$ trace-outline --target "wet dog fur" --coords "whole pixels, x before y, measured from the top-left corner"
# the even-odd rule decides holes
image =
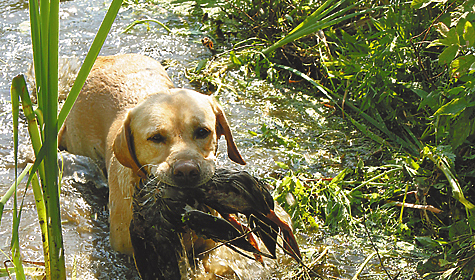
[[[140,179],[149,175],[156,176],[169,185],[182,186],[200,185],[210,179],[215,170],[215,161],[218,139],[224,135],[226,139],[229,158],[239,164],[245,164],[234,142],[228,122],[222,109],[215,99],[192,90],[175,88],[163,67],[156,61],[146,56],[135,54],[125,54],[113,56],[98,57],[86,82],[59,135],[59,148],[75,154],[91,157],[107,173],[109,188],[110,240],[113,249],[132,256],[133,250],[130,239],[129,227],[132,216],[132,203],[134,187]]]

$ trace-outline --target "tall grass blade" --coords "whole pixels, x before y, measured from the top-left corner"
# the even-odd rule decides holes
[[[12,82],[11,91],[12,113],[13,117],[14,143],[14,151],[15,173],[13,209],[13,215],[12,236],[11,245],[12,257],[12,261],[15,267],[16,275],[18,279],[25,279],[24,269],[23,268],[20,250],[19,241],[19,227],[21,215],[21,210],[18,209],[17,198],[17,192],[18,180],[17,176],[18,172],[17,168],[18,164],[18,130],[19,108],[19,95],[18,90],[20,91],[26,87],[22,84],[21,80],[15,79]]]
[[[39,128],[40,126],[36,119],[38,119],[33,108],[33,104],[30,98],[25,79],[24,75],[19,75],[13,79],[19,86],[17,90],[21,100],[22,108],[24,114],[27,120],[27,125],[33,149],[37,158],[40,150],[42,146],[42,138],[41,133]],[[44,166],[42,163],[39,167],[40,178],[44,178]]]
[[[23,76],[19,76],[14,79],[14,84],[20,84],[24,87],[16,93],[21,97],[23,109],[28,121],[28,128],[36,158],[28,182],[32,182],[43,239],[43,246],[45,258],[46,279],[66,279],[59,198],[59,170],[57,160],[57,140],[58,132],[79,93],[108,34],[122,3],[122,0],[113,0],[104,20],[87,55],[80,72],[66,101],[60,113],[58,122],[58,69],[59,47],[59,0],[29,0],[31,32],[35,73],[38,108],[34,111]],[[34,173],[37,167],[40,179]],[[17,277],[22,277],[17,271]]]
[[[155,19],[148,18],[148,19],[137,20],[128,25],[123,32],[124,33],[126,33],[132,29],[135,25],[151,22],[153,22],[159,25],[163,28],[169,33],[173,33],[172,32],[166,25],[159,21]]]
[[[40,52],[41,52],[40,48],[41,44],[41,34],[40,30],[41,24],[39,12],[38,1],[29,1],[30,26],[31,38],[32,42],[33,54],[33,60],[35,68],[41,66],[42,64]],[[35,81],[42,81],[43,77],[41,74],[45,72],[41,71],[36,71],[39,69],[35,69]],[[36,87],[35,89],[38,94],[39,91],[39,85],[43,83],[39,82],[36,82]],[[38,105],[42,108],[42,99],[37,98]]]
[[[49,275],[49,250],[47,228],[47,222],[45,209],[45,205],[43,197],[43,191],[39,183],[37,176],[35,172],[38,171],[41,178],[45,178],[45,174],[43,161],[45,153],[42,147],[42,142],[39,127],[30,97],[24,75],[17,75],[11,84],[16,86],[12,89],[12,94],[19,95],[21,102],[23,111],[27,121],[27,125],[34,152],[36,156],[35,163],[32,168],[30,176],[27,184],[28,186],[31,180],[34,194],[42,237],[45,263],[45,270]],[[12,97],[13,100],[16,97]]]
[[[1,224],[1,220],[4,208],[9,199],[11,198],[16,189],[18,184],[23,180],[26,175],[30,170],[32,166],[32,164],[27,164],[27,165],[20,175],[18,177],[16,180],[7,191],[0,199],[0,226]]]
[[[42,238],[44,259],[45,261],[45,271],[50,271],[49,242],[47,231],[47,214],[45,205],[44,200],[43,192],[37,175],[33,170],[29,176],[29,182],[31,179],[31,183],[36,203],[38,219],[40,227]]]
[[[40,94],[45,102],[43,110],[44,122],[44,136],[45,156],[44,163],[45,169],[44,188],[43,192],[46,209],[48,238],[49,243],[50,279],[66,279],[62,231],[59,195],[58,169],[57,152],[57,138],[58,130],[57,125],[58,103],[58,60],[59,38],[59,0],[51,0],[49,7],[48,37],[47,44],[48,82],[45,88],[43,84],[43,89]]]

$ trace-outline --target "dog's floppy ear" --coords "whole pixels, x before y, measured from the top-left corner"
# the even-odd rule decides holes
[[[136,156],[135,152],[135,148],[130,126],[131,118],[130,112],[123,125],[120,129],[114,141],[113,146],[113,151],[118,161],[123,165],[127,167],[133,169],[134,173],[143,178],[147,177],[145,170],[143,169]]]
[[[233,138],[228,122],[222,109],[216,101],[216,107],[215,112],[217,120],[217,138],[219,139],[224,134],[227,144],[228,157],[235,162],[244,166],[246,163],[238,150]]]

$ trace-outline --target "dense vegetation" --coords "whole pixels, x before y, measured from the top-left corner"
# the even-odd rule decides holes
[[[386,1],[363,1],[353,4],[345,1],[247,0],[229,0],[217,5],[220,11],[211,15],[202,12],[204,25],[222,48],[213,49],[214,57],[201,63],[189,74],[192,79],[213,91],[219,84],[225,70],[233,68],[248,69],[251,76],[265,79],[285,87],[297,87],[332,101],[338,112],[363,133],[380,146],[372,153],[361,157],[355,168],[345,168],[329,182],[313,176],[311,170],[280,164],[289,172],[276,180],[275,198],[293,215],[295,226],[309,229],[323,227],[335,232],[369,231],[373,234],[393,235],[403,240],[414,241],[420,246],[433,251],[432,256],[419,264],[417,269],[421,277],[429,279],[473,279],[475,275],[475,205],[474,173],[475,159],[474,141],[475,137],[475,83],[475,1],[444,1],[416,0],[412,2]],[[261,138],[279,145],[295,145],[299,139],[286,139],[263,130]],[[284,41],[299,32],[303,34]],[[274,47],[277,41],[285,43]],[[395,271],[391,277],[398,277]]]

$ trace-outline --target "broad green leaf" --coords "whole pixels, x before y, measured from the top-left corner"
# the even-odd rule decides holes
[[[465,43],[467,47],[473,47],[475,43],[475,29],[471,23],[472,22],[467,21],[465,24],[465,26],[463,36]]]
[[[450,71],[452,76],[460,77],[470,70],[473,64],[474,66],[475,62],[475,55],[465,55],[467,56],[463,56],[456,58],[458,59],[453,60],[450,66]]]
[[[475,123],[474,119],[471,117],[473,113],[473,107],[463,111],[461,114],[451,126],[450,137],[452,138],[449,142],[453,149],[455,149],[465,142],[468,137],[473,134],[474,127]]]
[[[439,243],[431,238],[430,236],[418,236],[420,237],[415,237],[415,240],[421,244],[424,247],[432,249],[440,249],[441,247]]]
[[[418,109],[424,108],[424,106],[428,106],[433,109],[435,110],[438,103],[439,98],[441,93],[439,90],[435,90],[435,91],[430,92],[427,96],[423,98],[420,104]]]
[[[415,93],[422,99],[426,97],[427,97],[428,93],[425,91],[420,89],[412,88],[410,89]]]
[[[439,64],[442,65],[451,63],[455,58],[458,53],[459,49],[459,46],[457,45],[452,45],[448,47],[439,55]]]
[[[457,87],[450,89],[443,94],[446,96],[452,98],[456,98],[460,92],[464,91],[466,87],[460,86],[458,87]],[[462,95],[463,97],[463,94]]]
[[[468,222],[470,226],[472,229],[473,230],[475,230],[475,216],[471,216],[468,218]]]
[[[459,37],[457,33],[455,28],[452,28],[445,34],[441,32],[441,35],[445,37],[441,39],[439,39],[440,43],[447,46],[458,45],[460,44]]]
[[[465,220],[460,220],[449,226],[449,236],[451,240],[454,240],[461,236],[465,235],[470,232],[470,230],[468,222]]]
[[[443,115],[455,115],[459,113],[464,110],[467,106],[468,104],[465,98],[457,98],[452,100],[438,109],[435,113],[434,116]]]
[[[461,18],[457,23],[455,27],[456,31],[459,36],[463,36],[464,31],[465,29],[465,25],[467,21],[466,18]]]

